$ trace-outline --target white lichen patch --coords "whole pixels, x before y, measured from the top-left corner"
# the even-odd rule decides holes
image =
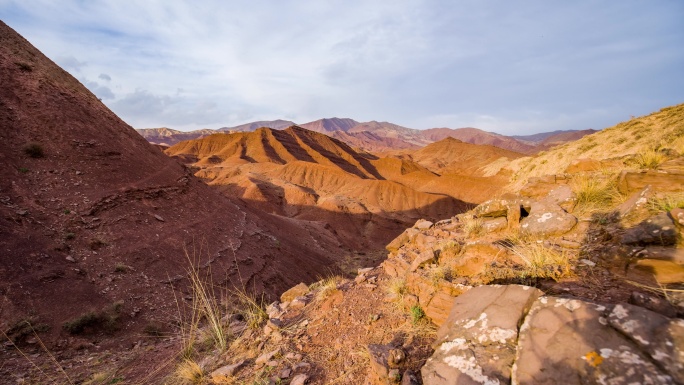
[[[477,339],[480,343],[491,342],[498,342],[502,344],[505,344],[507,340],[514,338],[518,334],[515,330],[499,328],[500,327],[493,327],[484,332],[477,337]]]
[[[602,305],[597,305],[595,308],[596,311],[602,312],[606,310],[606,307]]]
[[[467,322],[463,327],[466,329],[469,329],[475,326],[478,322],[482,321],[483,323],[483,327],[486,327],[486,322],[487,314],[483,312],[479,317],[478,319],[472,319]]]
[[[611,314],[611,315],[620,320],[627,317],[628,315],[627,311],[622,305],[618,304],[614,308]]]
[[[539,219],[537,219],[538,224],[539,223],[543,223],[552,218],[553,218],[553,213],[543,213]]]
[[[547,304],[548,300],[546,296],[543,296],[539,298],[539,301],[543,304]]]
[[[445,358],[444,361],[447,365],[456,369],[469,377],[474,381],[486,385],[500,385],[499,379],[494,378],[490,378],[483,373],[483,369],[476,363],[474,357],[467,358],[462,356],[452,355]]]
[[[614,351],[611,349],[607,348],[603,348],[599,350],[601,357],[605,359],[609,358],[613,355]]]
[[[452,351],[450,350],[455,349],[462,350],[467,349],[467,343],[465,339],[461,338],[458,338],[451,341],[446,342],[441,345],[440,350],[444,351],[445,352]]]
[[[608,322],[606,318],[604,317],[599,317],[598,319],[599,323],[605,326],[608,325]]]

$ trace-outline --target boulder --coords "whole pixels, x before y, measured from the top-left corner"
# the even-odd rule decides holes
[[[529,178],[528,182],[525,186],[524,185],[518,193],[523,197],[531,198],[536,200],[541,199],[547,195],[551,190],[557,187],[555,175],[545,175],[547,176],[533,178]]]
[[[560,185],[552,189],[543,200],[550,202],[559,206],[565,210],[568,211],[572,210],[575,206],[577,202],[577,196],[568,185]]]
[[[639,259],[633,266],[633,268],[642,273],[641,276],[646,279],[654,278],[659,284],[684,283],[684,266],[672,261],[653,259]]]
[[[480,383],[491,384],[510,383],[510,367],[515,356],[515,348],[518,332],[518,326],[536,299],[543,294],[539,289],[517,285],[507,286],[481,286],[470,290],[455,299],[449,317],[439,329],[434,347],[435,351],[421,370],[424,384],[475,384]]]
[[[649,354],[652,360],[667,371],[678,383],[684,383],[684,321],[679,319],[673,320],[640,307],[626,304],[617,304],[607,318],[611,326],[625,335],[643,351]]]
[[[210,374],[213,382],[217,383],[221,383],[229,380],[233,376],[246,364],[246,360],[242,360],[232,365],[226,365],[215,370]]]
[[[381,265],[385,272],[391,277],[401,277],[405,276],[409,269],[411,265],[401,257],[403,256],[397,256],[391,257],[391,256],[384,261],[383,261]]]
[[[653,363],[648,354],[642,351],[621,332],[610,326],[608,314],[611,312],[604,306],[575,299],[542,296],[537,299],[520,329],[515,363],[511,370],[513,384],[564,384],[569,385],[592,384],[674,384],[673,378]],[[625,318],[621,322],[628,323],[629,319]]]
[[[426,230],[431,228],[434,224],[433,222],[422,219],[420,219],[414,224],[413,228],[420,230]]]
[[[634,172],[624,170],[620,175],[618,184],[618,188],[621,193],[627,194],[644,189],[647,185],[651,185],[653,190],[659,192],[681,192],[684,188],[684,172],[678,171],[651,170]]]
[[[622,243],[630,245],[672,245],[676,243],[678,232],[672,220],[667,213],[661,213],[643,221],[637,225],[631,228],[626,230],[622,238]]]
[[[498,232],[507,228],[508,224],[506,217],[499,217],[495,218],[489,218],[483,221],[482,226],[484,231],[488,233]]]
[[[648,201],[648,199],[652,194],[650,185],[647,185],[642,189],[633,193],[618,207],[618,211],[621,217],[624,217],[637,210],[643,208]]]
[[[501,199],[494,199],[485,202],[481,204],[474,209],[474,214],[479,217],[506,217],[508,209],[507,202]]]
[[[680,229],[684,227],[684,209],[679,208],[675,208],[670,211],[670,216],[673,220],[673,221]]]
[[[407,229],[393,240],[386,246],[386,250],[392,253],[397,251],[405,244],[413,240],[416,235],[420,233],[420,230],[412,228]]]
[[[282,302],[289,302],[298,297],[306,295],[309,291],[309,287],[303,283],[299,283],[299,284],[291,288],[282,294],[280,298]]]
[[[570,231],[577,224],[577,218],[566,212],[558,205],[547,201],[542,201],[533,203],[528,217],[524,218],[520,223],[522,233],[527,235],[540,236],[548,236],[561,235]]]
[[[677,314],[677,310],[670,302],[655,295],[634,291],[629,299],[629,303],[652,311],[668,317],[675,317]]]
[[[419,268],[427,264],[434,263],[435,261],[435,252],[432,250],[425,250],[417,255],[412,262],[409,270],[412,272],[416,271]]]

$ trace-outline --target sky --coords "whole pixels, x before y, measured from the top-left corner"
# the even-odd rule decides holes
[[[259,120],[288,119],[300,124],[322,118],[341,117],[363,121],[386,121],[412,128],[473,127],[508,135],[560,130],[604,128],[684,101],[684,2],[680,0],[559,1],[539,0],[470,0],[382,1],[235,0],[229,1],[133,0],[0,0],[0,18],[91,90],[120,117],[135,128],[166,127],[183,130],[226,127]]]

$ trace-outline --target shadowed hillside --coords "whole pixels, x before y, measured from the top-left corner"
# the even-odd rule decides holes
[[[57,354],[82,346],[123,347],[151,322],[157,322],[169,333],[183,304],[174,302],[187,296],[188,254],[203,271],[211,268],[215,281],[271,296],[300,281],[310,281],[332,269],[337,242],[321,233],[318,223],[297,223],[248,208],[243,202],[224,196],[193,176],[186,168],[151,145],[114,114],[72,76],[62,70],[6,25],[0,22],[0,158],[4,167],[0,168],[0,284],[0,329],[11,333],[17,344],[24,344],[26,336],[12,334],[24,319],[41,326],[40,339]],[[72,328],[64,326],[91,313],[83,327]],[[99,323],[107,313],[107,324]]]

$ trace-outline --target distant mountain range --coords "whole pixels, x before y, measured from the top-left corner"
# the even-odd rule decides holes
[[[449,128],[435,128],[424,130],[413,129],[386,122],[360,122],[347,118],[326,118],[299,125],[299,127],[325,134],[360,150],[377,153],[407,150],[415,150],[449,137],[471,144],[489,145],[524,154],[533,154],[560,144],[576,140],[597,131],[589,130],[556,131],[525,136],[506,136],[469,127],[453,129]],[[179,131],[163,127],[136,130],[151,143],[169,146],[187,140],[196,139],[220,132],[252,132],[259,128],[264,127],[280,130],[297,124],[286,120],[275,120],[273,121],[258,121],[232,127],[223,127],[217,130],[205,129],[187,132]]]

